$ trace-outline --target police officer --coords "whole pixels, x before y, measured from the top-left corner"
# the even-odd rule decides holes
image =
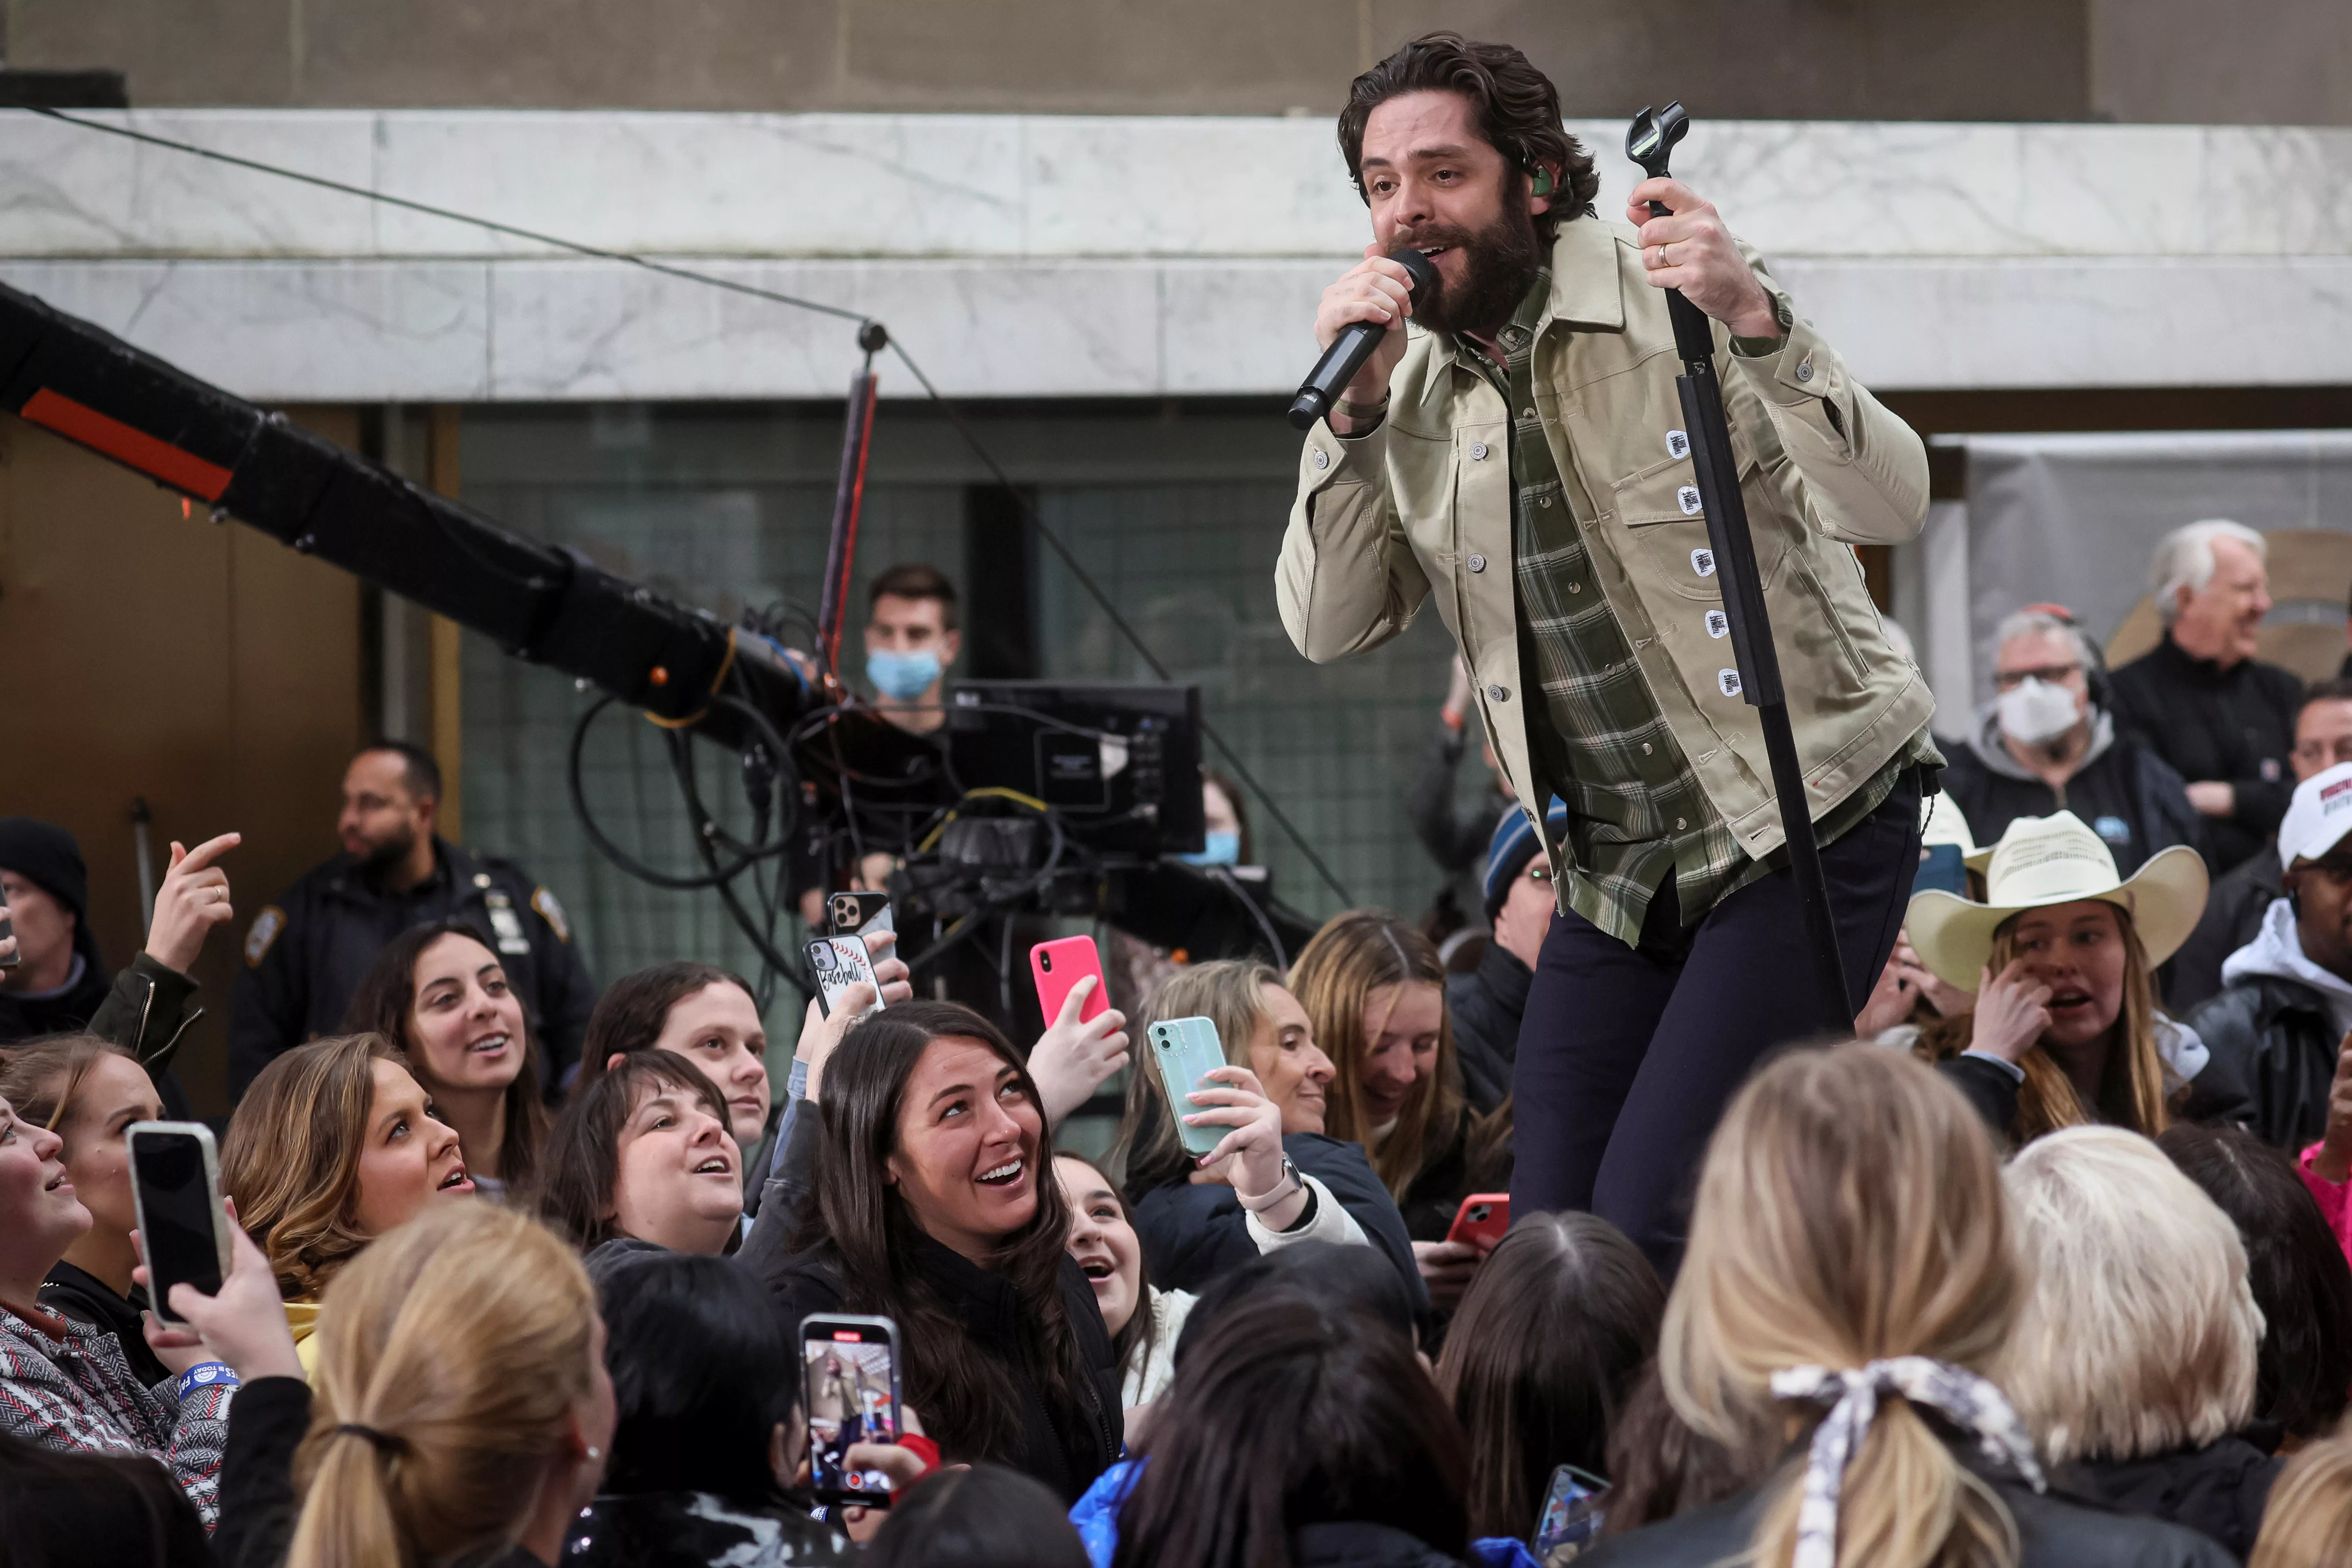
[[[248,931],[232,1007],[228,1072],[231,1095],[238,1098],[271,1058],[309,1039],[340,1031],[347,1005],[383,945],[409,927],[448,918],[474,926],[499,955],[543,1052],[542,1079],[552,1097],[570,1074],[597,995],[558,900],[512,862],[467,851],[439,837],[435,828],[443,780],[432,754],[408,742],[380,742],[359,752],[346,771],[338,827],[343,852],[313,869],[255,918]]]

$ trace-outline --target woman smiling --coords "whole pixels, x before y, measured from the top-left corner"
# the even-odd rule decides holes
[[[955,1004],[908,1001],[852,1026],[824,1068],[816,1095],[823,1126],[814,1207],[793,1253],[760,1265],[776,1303],[780,1326],[794,1340],[806,1315],[843,1311],[887,1315],[899,1326],[905,1394],[950,1460],[992,1460],[1027,1472],[1072,1502],[1118,1454],[1123,1422],[1109,1338],[1087,1277],[1063,1249],[1069,1224],[1061,1189],[1045,1168],[1045,1124],[1034,1082],[1003,1034],[978,1015]]]
[[[522,1003],[509,984],[499,957],[469,925],[453,921],[422,925],[403,933],[382,949],[344,1015],[347,1032],[378,1034],[401,1047],[412,1072],[434,1102],[435,1113],[457,1131],[473,1177],[486,1196],[497,1197],[530,1184],[548,1126],[533,1042]]]

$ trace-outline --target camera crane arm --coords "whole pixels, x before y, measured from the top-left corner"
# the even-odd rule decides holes
[[[582,554],[519,535],[467,509],[19,290],[0,284],[0,407],[209,507],[215,522],[232,518],[491,638],[509,655],[583,679],[669,727],[690,729],[739,751],[754,739],[747,717],[714,698],[727,686],[781,731],[829,701],[768,637],[677,603],[597,567]]]

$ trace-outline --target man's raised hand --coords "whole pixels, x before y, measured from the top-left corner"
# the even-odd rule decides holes
[[[1639,228],[1646,280],[1654,287],[1676,289],[1708,316],[1726,323],[1737,337],[1778,338],[1782,332],[1770,298],[1739,250],[1717,211],[1679,181],[1667,177],[1643,179],[1630,194],[1626,217]],[[1648,206],[1654,200],[1669,209],[1665,216],[1653,216]]]

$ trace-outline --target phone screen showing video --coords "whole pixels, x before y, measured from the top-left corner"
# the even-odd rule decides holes
[[[869,1499],[887,1507],[888,1481],[880,1471],[851,1471],[845,1463],[848,1448],[858,1443],[891,1444],[898,1441],[896,1368],[890,1335],[878,1326],[817,1320],[803,1325],[802,1345],[813,1491],[821,1501],[856,1501]]]
[[[1560,1465],[1554,1469],[1531,1544],[1535,1557],[1549,1568],[1569,1561],[1597,1543],[1601,1536],[1608,1482],[1571,1466]]]

